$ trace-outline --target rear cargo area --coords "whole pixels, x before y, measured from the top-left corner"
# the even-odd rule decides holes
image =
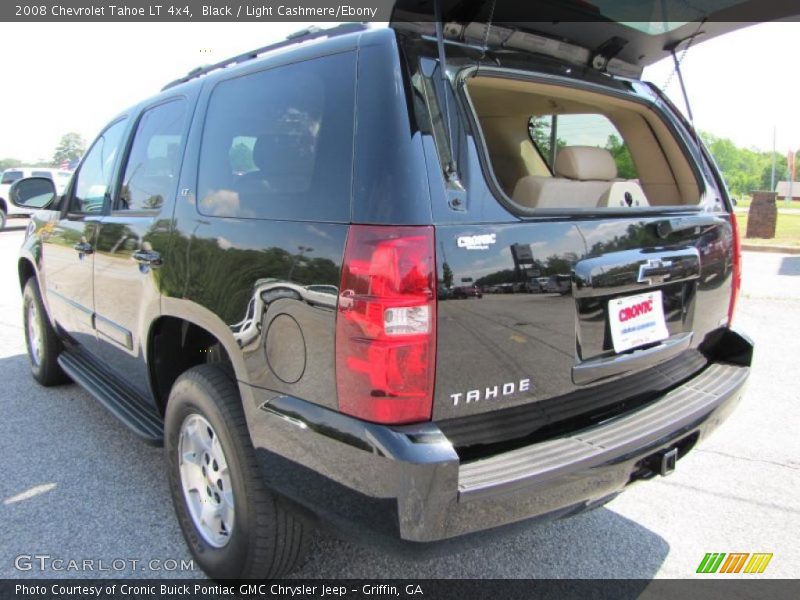
[[[466,80],[467,95],[481,130],[489,163],[502,192],[520,209],[641,208],[652,206],[692,206],[700,203],[700,185],[685,150],[670,132],[668,125],[643,103],[612,94],[548,84],[526,79],[521,75],[479,70],[479,74]]]
[[[460,159],[459,172],[468,183],[479,177],[491,195],[485,202],[494,202],[507,212],[504,221],[476,218],[436,224],[436,252],[438,286],[436,376],[433,418],[452,441],[463,460],[477,459],[592,427],[643,406],[707,368],[708,349],[726,326],[734,275],[734,232],[724,202],[687,132],[653,98],[618,85],[614,89],[575,82],[556,83],[520,71],[481,67],[462,78],[464,144],[475,149],[476,161]],[[481,291],[466,297],[453,291],[466,285]]]

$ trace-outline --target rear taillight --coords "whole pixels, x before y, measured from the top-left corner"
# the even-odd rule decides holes
[[[728,311],[728,328],[732,325],[736,305],[741,285],[741,243],[736,215],[732,212],[730,216],[732,235],[732,250],[733,254],[732,261],[732,284],[731,293]]]
[[[433,227],[395,227],[351,225],[343,263],[336,324],[336,372],[339,409],[343,412],[368,421],[397,424],[431,419],[434,379],[436,338],[436,283]]]

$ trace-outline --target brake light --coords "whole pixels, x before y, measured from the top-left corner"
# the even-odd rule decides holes
[[[728,327],[731,327],[737,301],[741,286],[741,264],[742,260],[741,251],[741,244],[737,219],[733,211],[730,216],[732,235],[732,248],[733,252],[732,271],[732,283],[731,294],[728,311]]]
[[[368,421],[393,424],[430,420],[432,411],[436,339],[436,283],[433,227],[396,227],[351,225],[347,241],[342,272],[336,323],[336,371],[339,408],[343,412]]]

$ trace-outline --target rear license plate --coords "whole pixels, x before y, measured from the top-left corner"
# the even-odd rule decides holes
[[[640,346],[656,342],[665,339],[669,336],[665,322],[662,297],[662,292],[659,290],[636,295],[610,300],[608,307],[610,327],[614,351],[618,353]]]

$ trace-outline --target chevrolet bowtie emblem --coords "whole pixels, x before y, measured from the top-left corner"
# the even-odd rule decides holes
[[[649,259],[639,267],[638,282],[650,285],[659,284],[670,278],[670,271],[669,269],[672,265],[672,261],[657,259]]]

